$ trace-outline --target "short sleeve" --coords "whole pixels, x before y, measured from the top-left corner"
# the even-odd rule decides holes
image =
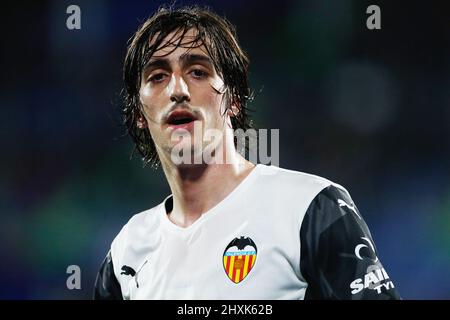
[[[95,281],[93,300],[122,300],[122,296],[121,289],[120,285],[115,275],[111,252],[108,253],[101,265]]]
[[[347,191],[332,184],[320,192],[312,201],[304,217],[300,231],[301,251],[300,268],[302,274],[308,284],[304,299],[344,299],[348,300],[369,299],[373,300],[392,299],[400,299],[394,284],[378,258],[377,250],[369,230],[366,224]]]

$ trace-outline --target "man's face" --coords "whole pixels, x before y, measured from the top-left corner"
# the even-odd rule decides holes
[[[180,143],[180,136],[190,135],[191,139],[182,139],[181,143],[188,144],[191,153],[195,153],[194,147],[204,148],[208,142],[203,139],[207,130],[217,129],[224,133],[227,125],[231,126],[229,115],[223,116],[225,108],[225,102],[223,90],[223,81],[214,68],[204,46],[196,48],[185,48],[181,45],[174,50],[174,46],[170,45],[165,48],[156,51],[143,71],[140,90],[140,99],[143,106],[145,120],[137,122],[139,127],[149,129],[160,157],[164,154],[169,155],[175,145]],[[182,44],[191,42],[195,35],[194,30],[189,30],[182,40]],[[194,136],[194,126],[196,134],[201,129],[202,134]],[[165,40],[172,38],[174,34],[170,34]],[[178,135],[178,139],[173,138]]]

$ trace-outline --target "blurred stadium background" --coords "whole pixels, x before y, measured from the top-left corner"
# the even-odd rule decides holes
[[[341,0],[337,1],[197,1],[224,15],[236,25],[241,43],[251,58],[251,83],[257,95],[252,107],[259,128],[280,128],[280,166],[324,176],[343,185],[349,190],[370,228],[384,265],[404,299],[450,299],[450,174],[449,170],[450,100],[450,41],[449,10],[435,2],[417,2]],[[114,237],[131,216],[160,202],[170,192],[161,172],[143,168],[138,158],[130,160],[132,145],[118,124],[117,109],[121,84],[121,68],[127,41],[143,20],[163,3],[158,1],[63,0],[2,3],[1,40],[0,132],[2,139],[0,165],[0,299],[90,299],[97,270]],[[366,28],[366,9],[369,4],[381,5],[382,30],[370,31]],[[66,27],[66,8],[71,4],[80,5],[82,30],[70,32]],[[82,269],[81,290],[67,290],[66,285],[66,268],[74,263]],[[193,4],[187,0],[177,4]]]

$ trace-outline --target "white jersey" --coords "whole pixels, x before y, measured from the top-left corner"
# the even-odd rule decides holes
[[[172,196],[167,197],[160,205],[133,216],[112,242],[111,249],[103,264],[97,280],[95,298],[153,299],[304,299],[308,288],[315,283],[309,294],[310,298],[328,298],[339,297],[336,291],[343,290],[341,297],[356,298],[367,292],[364,281],[357,281],[359,276],[364,277],[368,266],[379,267],[377,282],[381,285],[389,282],[389,278],[379,263],[371,237],[359,213],[344,188],[318,176],[258,164],[244,180],[223,200],[205,213],[189,227],[183,228],[172,223],[166,214],[172,208]],[[368,265],[351,272],[348,280],[337,281],[335,289],[322,274],[315,274],[322,266],[312,251],[322,246],[320,234],[328,234],[331,226],[345,216],[350,217],[357,227],[355,238],[356,243],[366,236],[373,249],[373,253],[363,249],[359,255],[353,252],[358,243],[344,244],[357,262],[364,261]],[[317,197],[326,190],[339,193],[331,202],[340,212],[325,219],[319,217],[324,200]],[[386,287],[380,287],[378,295],[372,288],[371,297],[396,297],[393,285]],[[327,251],[343,251],[339,248],[330,248],[323,252],[328,255]],[[308,212],[308,222],[303,222]],[[372,279],[372,287],[377,283]]]

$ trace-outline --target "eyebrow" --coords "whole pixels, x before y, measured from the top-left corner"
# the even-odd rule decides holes
[[[179,59],[183,66],[196,63],[197,62],[202,62],[206,63],[210,66],[212,66],[213,65],[211,59],[207,56],[199,54],[192,54],[186,53],[182,55],[181,55]]]
[[[142,70],[144,72],[150,69],[158,69],[156,68],[168,69],[170,66],[169,60],[165,58],[156,58],[158,59],[153,59],[146,63]]]
[[[183,67],[187,66],[187,65],[196,63],[201,62],[208,64],[212,69],[213,64],[210,58],[204,55],[198,54],[192,54],[187,53],[180,55],[179,60]],[[162,68],[163,69],[170,69],[170,61],[166,58],[157,58],[155,59],[151,59],[143,68],[143,72],[144,72],[150,69]]]

